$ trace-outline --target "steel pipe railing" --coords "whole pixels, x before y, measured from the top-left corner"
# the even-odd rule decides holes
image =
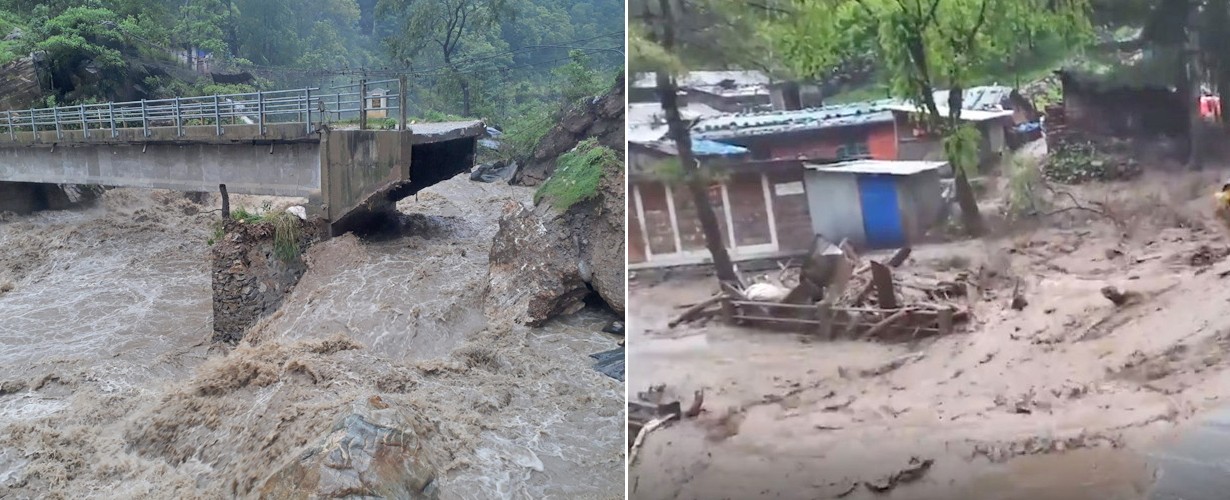
[[[125,129],[140,129],[144,137],[151,137],[151,128],[173,126],[177,136],[185,135],[185,127],[212,126],[215,135],[224,136],[227,126],[256,125],[263,136],[269,124],[304,124],[306,132],[310,134],[318,123],[329,123],[364,117],[374,111],[384,111],[386,118],[405,117],[402,108],[406,84],[399,80],[382,80],[332,88],[339,91],[332,94],[320,94],[318,88],[161,99],[117,103],[89,104],[20,110],[0,111],[0,125],[10,141],[17,142],[21,133],[32,132],[32,141],[40,141],[40,132],[55,131],[57,140],[62,140],[67,132],[81,131],[81,138],[92,138],[91,130],[109,130],[112,138],[119,136],[119,131]],[[389,83],[398,85],[396,93],[364,96],[363,90]],[[377,99],[378,103],[373,107],[369,102]],[[357,87],[359,91],[341,91]]]

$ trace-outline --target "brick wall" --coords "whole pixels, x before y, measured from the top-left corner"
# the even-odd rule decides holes
[[[803,183],[803,168],[768,172],[776,229],[780,251],[808,251],[813,239],[813,231],[806,193],[795,188]]]

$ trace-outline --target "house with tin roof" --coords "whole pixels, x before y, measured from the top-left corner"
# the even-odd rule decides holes
[[[730,114],[701,118],[692,131],[698,137],[737,145],[748,148],[755,160],[808,160],[831,161],[863,158],[896,159],[896,132],[893,114],[888,107],[898,101],[881,100],[868,102],[825,106],[801,110]]]
[[[801,161],[753,161],[747,148],[693,136],[692,149],[695,158],[710,176],[706,200],[717,216],[719,228],[729,253],[735,261],[757,260],[802,254],[808,250],[813,238],[806,194],[803,184],[803,170]],[[629,143],[629,235],[628,258],[631,269],[698,264],[710,260],[704,233],[699,222],[694,197],[683,181],[682,170],[673,141],[666,140],[653,143]]]
[[[690,125],[694,157],[712,176],[707,201],[716,213],[724,241],[734,261],[784,258],[807,253],[818,230],[841,233],[824,236],[833,238],[850,237],[861,245],[885,246],[895,239],[914,241],[936,222],[944,202],[936,187],[940,177],[951,174],[941,152],[934,154],[935,139],[915,130],[917,107],[898,100],[881,100],[794,110],[741,113],[694,112],[714,109],[707,106],[683,113]],[[629,263],[630,269],[704,263],[710,259],[691,194],[683,184],[675,145],[669,140],[664,122],[638,129],[629,118]],[[1002,149],[1004,124],[1012,121],[1013,111],[996,108],[996,93],[973,91],[979,96],[967,102],[982,109],[962,110],[963,118],[987,130],[984,141],[993,141],[998,128],[998,145]]]

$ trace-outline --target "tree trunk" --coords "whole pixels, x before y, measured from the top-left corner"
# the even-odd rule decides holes
[[[1201,89],[1204,78],[1200,67],[1199,22],[1199,1],[1190,0],[1188,6],[1187,29],[1187,42],[1184,53],[1187,67],[1187,100],[1189,115],[1189,136],[1188,167],[1192,170],[1201,170],[1203,166],[1203,119],[1201,113],[1201,100],[1203,96]]]
[[[462,117],[468,117],[472,116],[471,109],[471,95],[469,83],[463,79],[459,83],[462,92],[463,108]]]
[[[984,224],[973,188],[968,178],[966,165],[962,165],[955,159],[950,157],[949,161],[954,172],[954,178],[957,200],[962,212],[962,225],[968,235],[972,237],[978,237],[983,235],[985,231]],[[946,127],[954,134],[961,125],[960,116],[963,106],[963,86],[955,85],[949,91],[948,104],[950,117]],[[927,91],[928,95],[932,95],[932,89],[928,87]],[[977,171],[977,164],[973,169]]]
[[[728,253],[711,203],[708,196],[706,178],[693,154],[689,127],[684,123],[678,108],[677,87],[671,76],[660,69],[656,75],[657,91],[667,122],[670,136],[675,143],[687,187],[692,197],[718,279],[723,282],[741,284]],[[669,0],[660,0],[662,29],[662,46],[668,53],[673,49],[674,41],[673,17]]]
[[[968,235],[972,237],[978,237],[984,234],[985,229],[973,188],[966,174],[965,169],[954,165],[954,181],[957,200],[962,212],[962,225]]]

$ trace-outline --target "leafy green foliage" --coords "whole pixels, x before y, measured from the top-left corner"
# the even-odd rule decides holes
[[[942,139],[945,154],[951,163],[965,169],[967,174],[973,175],[977,173],[979,146],[981,135],[976,126],[969,124],[959,124]]]
[[[957,193],[967,231],[973,236],[982,233],[983,225],[968,177],[977,172],[977,133],[961,121],[963,90],[979,83],[991,68],[1017,56],[1021,46],[1037,41],[1055,39],[1076,44],[1087,40],[1091,29],[1088,18],[1088,0],[935,0],[913,3],[896,0],[794,0],[791,13],[772,16],[766,27],[783,56],[798,74],[817,77],[826,75],[845,61],[873,54],[882,64],[892,95],[916,103],[921,109],[921,125],[942,137],[945,151],[956,172]],[[950,89],[948,102],[936,103],[935,90]]]
[[[274,250],[275,256],[284,262],[290,262],[299,256],[300,249],[299,245],[301,220],[295,215],[285,211],[273,211],[271,203],[267,202],[257,211],[251,211],[244,207],[233,209],[231,215],[233,219],[246,224],[269,224],[273,226],[274,232]],[[209,242],[210,246],[221,239],[223,235],[215,231]]]
[[[554,113],[548,104],[528,104],[523,106],[518,114],[519,118],[511,122],[504,132],[500,154],[504,160],[522,160],[531,156],[538,143],[550,130],[553,124]]]
[[[569,63],[558,68],[553,71],[562,84],[561,92],[565,104],[571,104],[583,98],[595,96],[606,90],[607,82],[603,75],[591,69],[590,57],[582,51],[574,50],[569,53]]]
[[[1043,184],[1043,178],[1037,161],[1032,158],[1023,156],[1014,156],[1009,164],[1008,181],[1008,198],[1006,206],[1007,213],[1010,218],[1017,219],[1036,214],[1045,208],[1045,199],[1038,194]]]
[[[1140,165],[1130,158],[1121,155],[1109,154],[1103,151],[1092,142],[1077,142],[1064,144],[1051,154],[1044,170],[1045,177],[1049,180],[1065,184],[1078,184],[1090,181],[1109,181],[1129,179],[1138,176],[1142,171]]]
[[[604,169],[622,168],[622,163],[614,151],[598,144],[596,140],[592,138],[581,142],[571,151],[559,157],[556,169],[550,178],[539,188],[534,197],[535,204],[546,199],[557,210],[562,212],[577,203],[597,196],[598,188]]]
[[[46,50],[51,94],[59,104],[146,99],[295,88],[313,86],[330,93],[337,85],[356,85],[360,79],[381,80],[408,74],[407,114],[433,121],[458,117],[480,118],[507,130],[529,115],[540,116],[539,108],[555,111],[561,101],[596,93],[623,64],[621,49],[624,5],[621,0],[445,0],[439,1],[373,0],[0,0],[0,38],[19,28],[25,36],[0,42],[0,65],[39,50]],[[187,50],[208,52],[211,72],[232,74],[246,71],[257,77],[249,85],[216,85],[207,74],[197,74],[178,59]]]

